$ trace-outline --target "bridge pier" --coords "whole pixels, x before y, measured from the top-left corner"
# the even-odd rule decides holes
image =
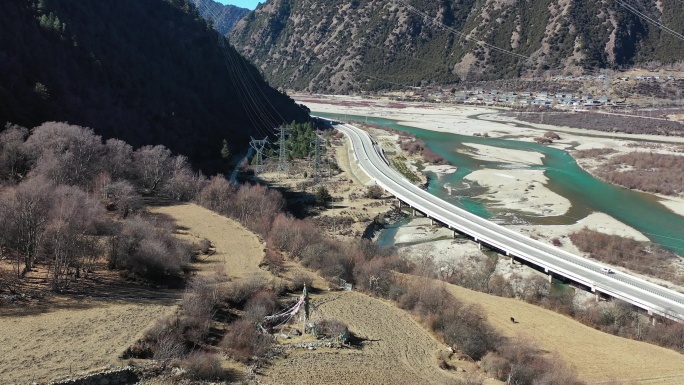
[[[398,203],[398,207],[400,211],[402,208],[402,201],[399,199],[397,199]]]
[[[550,272],[548,274],[548,280],[551,285],[553,282],[553,274],[554,273]]]
[[[474,238],[474,240],[478,245],[478,249],[481,250],[482,250],[482,245],[480,241],[476,238]]]
[[[647,310],[649,317],[649,321],[654,327],[656,324],[656,319],[654,314],[652,310]]]
[[[415,208],[412,210],[412,216],[415,217],[417,216],[417,212]]]

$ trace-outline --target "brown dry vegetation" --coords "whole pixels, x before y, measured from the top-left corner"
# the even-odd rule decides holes
[[[580,150],[575,151],[571,154],[576,158],[580,159],[587,158],[592,158],[601,157],[612,154],[616,152],[616,150],[609,148],[594,148],[596,149]]]
[[[684,156],[641,152],[634,152],[626,154],[616,155],[600,166],[597,172],[598,176],[606,181],[632,189],[667,195],[678,196],[684,194]]]
[[[585,228],[570,235],[570,239],[582,252],[586,253],[592,258],[611,265],[624,267],[633,271],[676,283],[684,283],[684,275],[677,272],[672,264],[680,259],[676,254],[654,245],[650,246],[632,239],[618,236],[605,234]]]
[[[607,381],[613,379],[619,379],[629,383],[633,381],[639,384],[680,384],[684,382],[683,356],[677,352],[650,344],[622,338],[608,334],[584,325],[564,315],[515,299],[499,297],[470,290],[453,285],[447,285],[447,290],[457,298],[466,303],[476,303],[481,306],[493,326],[506,337],[527,339],[534,342],[545,351],[556,352],[566,362],[571,364],[576,370],[579,378],[591,382]],[[517,323],[512,323],[509,317],[514,317]]]
[[[589,112],[578,113],[568,112],[548,112],[542,113],[516,112],[512,112],[507,114],[520,120],[528,122],[595,130],[607,132],[618,132],[632,134],[643,134],[673,136],[684,136],[684,125],[678,122],[650,119],[631,116],[633,117]]]

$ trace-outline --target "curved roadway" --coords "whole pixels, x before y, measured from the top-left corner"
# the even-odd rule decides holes
[[[617,271],[609,274],[601,269],[607,266],[567,252],[550,245],[533,240],[523,235],[479,217],[436,197],[424,190],[414,185],[387,164],[383,153],[367,133],[352,125],[336,123],[336,128],[347,135],[352,141],[354,156],[360,167],[382,187],[410,206],[454,229],[469,235],[477,240],[497,248],[512,256],[530,261],[549,272],[571,279],[597,291],[628,302],[648,311],[680,321],[684,320],[684,295],[628,274]]]

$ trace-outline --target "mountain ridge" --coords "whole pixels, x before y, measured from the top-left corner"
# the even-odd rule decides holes
[[[433,2],[365,0],[312,0],[305,2],[290,0],[270,0],[245,16],[230,33],[231,42],[259,67],[269,81],[278,87],[315,92],[353,92],[391,87],[457,83],[461,80],[488,80],[538,75],[546,73],[577,74],[653,61],[670,62],[684,59],[684,42],[658,28],[617,3],[608,1],[588,2],[576,0],[442,0]],[[630,0],[657,21],[684,34],[684,9],[673,0]]]
[[[93,128],[99,136],[124,140],[136,147],[160,144],[189,157],[195,166],[201,166],[205,172],[214,173],[226,165],[221,158],[221,143],[226,138],[233,154],[246,148],[251,136],[260,136],[280,123],[308,120],[308,112],[286,95],[268,86],[257,70],[243,58],[208,25],[189,0],[146,0],[130,3],[83,0],[75,3],[65,0],[23,0],[16,2],[3,2],[0,14],[0,128],[7,122],[31,128],[48,121],[62,121]]]
[[[231,4],[222,4],[213,0],[193,0],[200,13],[205,19],[211,19],[213,27],[222,35],[228,34],[232,29],[250,10],[246,8],[242,8]]]

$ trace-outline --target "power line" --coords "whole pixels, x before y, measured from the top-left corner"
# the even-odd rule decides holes
[[[254,86],[259,92],[263,98],[271,107],[270,111],[261,101],[261,98],[253,96],[255,95],[251,93],[252,87],[246,89],[250,91],[250,95],[259,105],[260,111],[265,114],[268,118],[276,123],[275,125],[286,123],[285,119],[271,102],[260,86],[258,81],[254,76],[249,66],[250,63],[240,54],[235,50],[238,55],[236,60],[240,66],[240,70],[243,75],[246,71]],[[215,10],[209,9],[206,5],[205,8],[211,15],[215,17],[219,16]],[[280,122],[277,122],[272,115],[272,111],[280,118]],[[247,79],[247,77],[243,76],[243,79]]]
[[[288,172],[287,157],[286,159],[287,153],[287,146],[286,137],[288,130],[284,125],[281,125],[280,129],[279,127],[280,133],[278,134],[279,138],[279,154],[278,171]]]
[[[221,47],[226,66],[232,74],[239,95],[246,110],[248,117],[254,126],[261,135],[272,132],[274,126],[279,124],[264,106],[260,99],[253,94],[252,86],[248,82],[244,72],[242,60],[244,60],[238,52],[234,48],[226,46],[225,37],[219,35],[219,46]],[[199,10],[207,11],[215,19],[217,15],[205,5],[199,4],[199,0],[193,0],[195,7]],[[248,68],[247,70],[252,80],[263,95],[263,93]],[[234,58],[235,54],[240,58]],[[231,49],[235,52],[230,53]],[[278,111],[274,109],[279,116]]]
[[[499,52],[505,54],[524,59],[530,59],[529,57],[524,55],[489,44],[484,41],[475,39],[464,33],[444,24],[428,14],[414,7],[406,1],[402,0],[393,0],[395,3],[398,2],[410,11],[424,18],[426,22],[432,23],[466,40],[489,48]]]
[[[319,135],[316,134],[314,141],[315,150],[314,157],[314,179],[315,183],[319,183],[321,179],[321,144]]]
[[[630,12],[644,19],[653,24],[663,31],[668,33],[683,41],[684,41],[684,35],[673,30],[667,27],[663,24],[651,18],[635,8],[629,4],[621,0],[616,0],[618,4]]]
[[[256,155],[257,159],[255,169],[255,175],[257,175],[263,171],[263,151],[265,147],[269,142],[267,137],[262,140],[256,140],[251,137],[250,145],[257,153]]]

